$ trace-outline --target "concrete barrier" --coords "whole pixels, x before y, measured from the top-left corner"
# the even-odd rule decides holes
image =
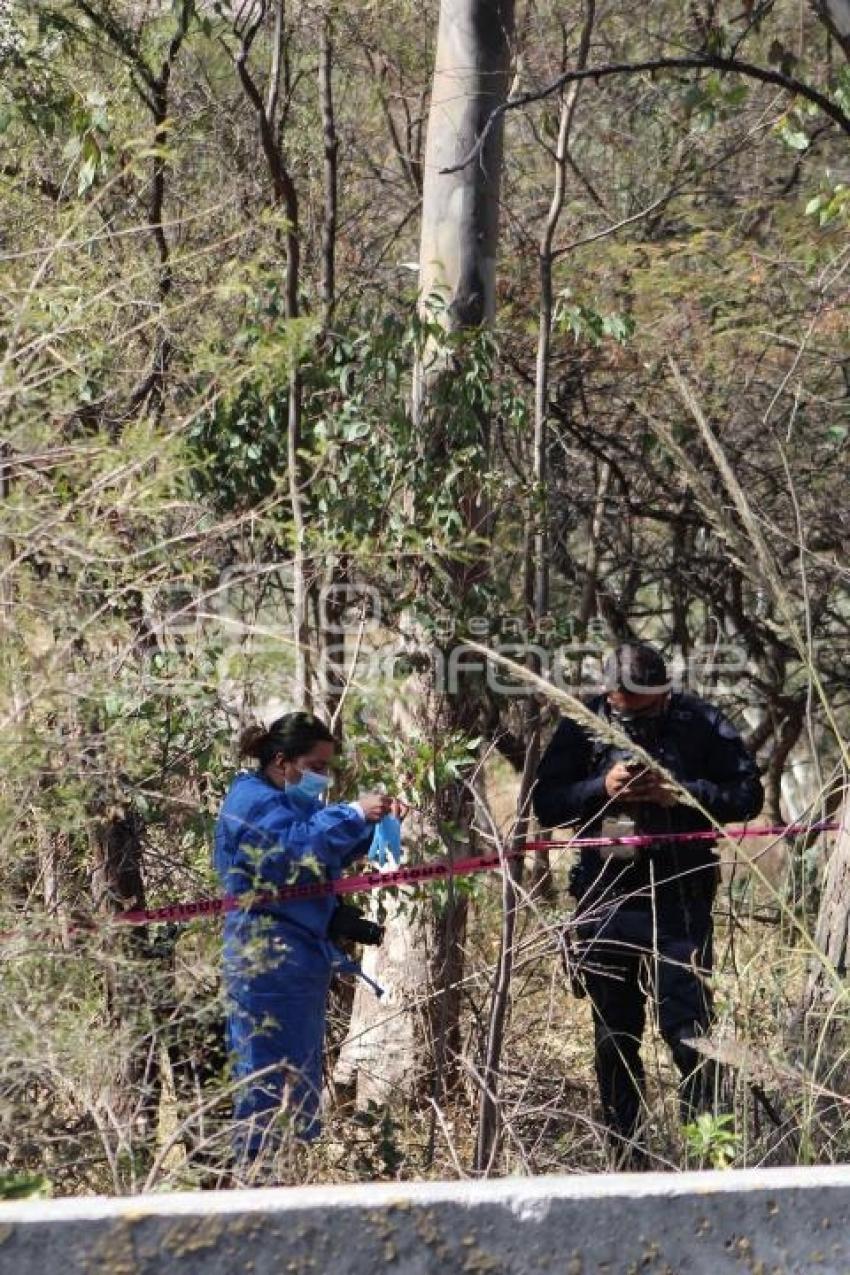
[[[850,1273],[850,1167],[668,1174],[555,1177],[488,1181],[282,1189],[106,1199],[84,1198],[0,1205],[0,1272],[4,1275],[327,1275],[457,1275],[719,1275],[726,1272],[778,1275],[812,1271],[822,1275]]]

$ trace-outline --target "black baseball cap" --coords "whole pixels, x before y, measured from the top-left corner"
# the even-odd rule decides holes
[[[622,643],[605,660],[603,666],[603,682],[606,691],[622,690],[634,693],[655,693],[671,689],[665,662],[659,651],[648,643]]]

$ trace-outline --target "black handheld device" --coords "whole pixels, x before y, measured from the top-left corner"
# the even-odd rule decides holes
[[[380,945],[383,941],[385,927],[368,919],[356,908],[347,904],[339,904],[333,914],[328,929],[328,937],[332,939],[349,939],[362,944],[372,946]]]

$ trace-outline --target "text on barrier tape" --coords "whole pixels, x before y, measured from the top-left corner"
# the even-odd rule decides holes
[[[264,902],[285,902],[366,892],[406,885],[413,885],[499,869],[508,860],[520,858],[529,853],[550,849],[583,849],[617,845],[636,846],[675,842],[716,841],[719,835],[737,841],[745,837],[772,837],[836,831],[842,826],[834,821],[811,824],[794,824],[751,828],[746,825],[727,829],[721,834],[713,829],[664,834],[635,834],[617,837],[594,837],[576,838],[570,841],[534,840],[499,853],[450,861],[441,860],[385,871],[287,886],[268,896],[251,895],[249,907]],[[130,910],[115,914],[108,922],[134,926],[148,924],[183,923],[202,917],[218,916],[245,906],[244,896],[220,896],[148,909]]]

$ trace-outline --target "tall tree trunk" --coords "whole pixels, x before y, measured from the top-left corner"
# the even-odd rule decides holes
[[[299,296],[301,249],[298,193],[282,146],[281,88],[286,58],[286,30],[283,0],[274,0],[274,30],[267,90],[264,98],[249,66],[250,53],[265,14],[265,5],[241,33],[241,41],[235,64],[244,91],[256,113],[261,144],[271,180],[274,202],[286,215],[285,243],[284,312],[287,321],[295,321],[301,313]],[[309,655],[309,593],[314,584],[307,572],[305,514],[303,497],[304,477],[301,454],[303,384],[297,361],[290,371],[288,386],[287,453],[287,473],[293,531],[292,566],[293,594],[294,681],[292,698],[296,708],[312,708],[312,673]]]
[[[501,1127],[499,1098],[500,1062],[509,1009],[515,950],[514,946],[524,863],[521,858],[513,858],[502,866],[502,923],[499,959],[493,989],[481,1077],[481,1089],[474,1166],[477,1172],[486,1175],[494,1168],[499,1148]],[[536,702],[529,700],[527,715],[529,720],[528,743],[517,802],[517,816],[510,849],[515,852],[526,839],[530,821],[530,799],[540,755],[540,711]]]
[[[502,128],[492,128],[482,152],[474,161],[457,168],[467,157],[495,109],[505,100],[514,9],[511,0],[443,0],[441,5],[435,68],[426,144],[420,259],[420,299],[424,308],[435,293],[442,293],[447,303],[447,324],[454,329],[477,326],[492,318],[495,308],[495,277],[502,156]],[[414,409],[418,417],[427,416],[429,392],[441,370],[436,364],[421,364]]]
[[[555,259],[554,243],[566,196],[566,172],[571,132],[581,84],[574,82],[561,96],[552,199],[540,239],[538,263],[540,284],[539,323],[535,376],[534,449],[534,482],[535,486],[533,552],[534,565],[531,610],[536,629],[549,607],[549,579],[547,473],[548,447],[550,360],[554,305],[553,268]],[[532,889],[541,896],[553,901],[555,892],[548,851],[535,856],[532,869]],[[584,24],[577,62],[578,69],[585,68],[595,16],[595,0],[587,0]],[[539,713],[531,725],[535,748],[539,748]]]
[[[333,68],[333,45],[331,19],[327,12],[320,17],[319,68],[318,81],[323,137],[323,179],[322,248],[322,318],[324,330],[328,331],[333,321],[336,301],[336,268],[335,261],[338,201],[337,158],[339,146],[335,123],[332,76]]]
[[[600,545],[611,472],[609,463],[605,460],[599,468],[593,509],[589,524],[587,553],[585,558],[584,577],[576,627],[576,637],[582,642],[587,634],[589,622],[597,612],[597,594],[600,560]]]
[[[539,246],[540,305],[536,363],[533,462],[534,494],[531,537],[526,564],[526,601],[531,630],[536,634],[549,608],[549,577],[547,480],[550,354],[554,309],[553,267],[555,237],[565,201],[568,150],[579,86],[575,83],[561,97],[553,191]],[[522,870],[521,861],[514,860],[503,868],[503,910],[499,963],[493,992],[481,1078],[481,1094],[474,1166],[479,1173],[489,1173],[495,1165],[500,1135],[499,1072],[502,1048],[509,1007],[514,955],[514,943]],[[530,824],[530,800],[540,754],[541,716],[537,698],[529,696],[526,702],[526,733],[527,747],[517,804],[517,815],[512,841],[514,851],[526,838]],[[552,898],[554,890],[548,853],[536,855],[532,869],[532,892]],[[578,57],[579,68],[585,66],[595,14],[595,0],[588,0]],[[527,658],[532,671],[540,674],[535,655]]]
[[[420,307],[423,315],[437,314],[449,333],[478,328],[490,321],[495,310],[495,278],[502,151],[502,126],[492,128],[482,152],[473,162],[456,168],[468,156],[495,109],[504,101],[507,90],[514,0],[442,0],[426,149],[420,258]],[[424,1058],[433,1057],[431,1103],[439,1105],[445,1072],[452,1067],[458,1048],[458,1012],[466,906],[450,894],[431,935],[423,920],[390,903],[385,945],[378,953],[368,954],[363,966],[393,990],[387,1004],[377,1004],[358,989],[349,1037],[342,1049],[337,1076],[350,1081],[356,1071],[358,1102],[421,1086]],[[425,349],[414,375],[413,410],[425,454],[451,461],[452,421],[444,379],[461,371],[435,346]],[[431,738],[436,752],[445,735],[471,727],[469,704],[435,686],[432,675],[413,678],[402,699],[410,706],[399,726],[416,739]],[[447,825],[463,824],[468,796],[459,789],[437,793],[436,822],[421,828],[426,837],[437,830],[450,855],[455,851]],[[486,535],[487,511],[472,483],[460,510],[467,531]],[[485,565],[481,559],[472,566],[447,563],[460,602],[473,577],[480,580]],[[429,999],[428,1014],[420,1013],[429,969],[437,994]],[[432,1050],[422,1051],[421,1026],[430,1026]],[[482,439],[486,437],[487,421],[481,420]]]
[[[321,285],[323,338],[328,348],[332,347],[334,339],[331,329],[334,319],[336,303],[336,247],[338,216],[338,140],[333,92],[333,28],[330,13],[326,11],[320,16],[319,41],[318,93],[323,135],[323,200],[321,234]],[[346,560],[339,555],[330,555],[321,574],[316,629],[318,651],[316,665],[317,710],[332,728],[337,739],[342,740],[342,702],[346,683],[345,636],[340,622],[344,608],[344,595],[339,587],[347,582]]]
[[[114,1065],[111,1103],[123,1149],[131,1152],[126,1161],[133,1176],[153,1149],[160,1100],[161,1078],[156,1008],[162,995],[149,959],[147,928],[137,926],[110,939],[111,959],[106,966],[106,994],[108,1011],[116,1029],[118,1049]],[[107,915],[131,908],[144,908],[146,904],[142,859],[142,822],[132,810],[116,813],[95,813],[90,834],[93,903],[96,910]],[[138,1184],[131,1180],[126,1184],[133,1189]]]

